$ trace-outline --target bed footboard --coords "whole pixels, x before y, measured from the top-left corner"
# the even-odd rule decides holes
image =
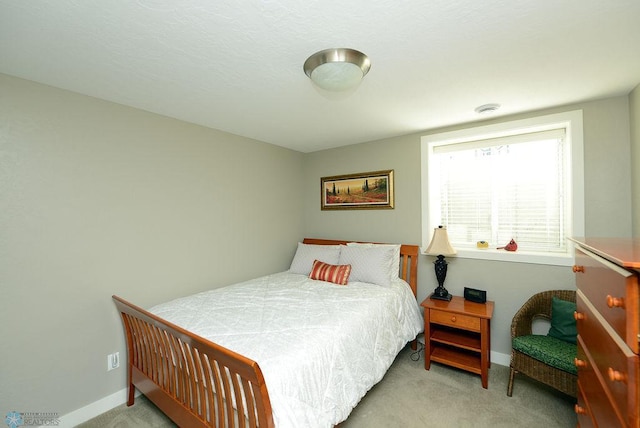
[[[271,404],[263,376],[258,364],[254,361],[172,324],[114,295],[113,299],[121,315],[126,336],[128,356],[127,373],[129,406],[134,403],[134,394],[136,387],[179,426],[190,427],[274,427]]]

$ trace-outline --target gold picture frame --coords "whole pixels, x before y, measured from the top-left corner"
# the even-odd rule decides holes
[[[371,172],[324,177],[321,178],[321,210],[370,209],[394,209],[394,195],[393,170],[383,170]]]

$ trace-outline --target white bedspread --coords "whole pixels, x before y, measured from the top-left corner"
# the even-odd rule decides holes
[[[153,307],[150,312],[258,362],[264,375],[272,405],[275,425],[279,428],[330,427],[346,419],[352,410],[371,387],[381,380],[399,351],[422,330],[422,319],[416,300],[406,282],[399,280],[390,287],[355,282],[344,286],[309,279],[303,275],[282,272],[276,274],[178,299]]]

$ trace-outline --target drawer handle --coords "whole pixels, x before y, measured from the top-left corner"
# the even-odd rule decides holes
[[[454,316],[452,316],[451,319],[452,322],[456,322],[456,317]]]
[[[606,301],[609,308],[614,308],[616,307],[624,309],[625,305],[624,302],[624,298],[614,297],[610,296],[612,295],[607,295]]]
[[[578,414],[583,415],[587,413],[585,408],[579,405],[580,404],[575,404],[574,409],[575,413]]]
[[[573,265],[572,269],[574,273],[584,273],[585,269],[584,270],[584,266],[578,265]]]
[[[609,367],[608,370],[608,375],[609,379],[613,382],[626,382],[626,374],[622,372],[613,369],[613,368]]]
[[[586,318],[584,313],[581,313],[577,311],[574,311],[574,318],[576,321],[580,320],[584,320]]]
[[[579,358],[574,358],[574,365],[578,368],[585,368],[587,367],[587,363],[585,360],[577,359]]]

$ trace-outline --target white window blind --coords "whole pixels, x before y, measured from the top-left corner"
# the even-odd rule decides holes
[[[497,246],[506,244],[513,238],[518,244],[518,250],[551,253],[563,253],[567,251],[567,234],[570,229],[569,204],[567,183],[569,170],[565,145],[565,128],[555,129],[481,140],[475,140],[434,146],[429,165],[429,187],[434,211],[440,215],[439,223],[447,226],[449,237],[454,247],[475,247],[476,242],[483,240]]]

